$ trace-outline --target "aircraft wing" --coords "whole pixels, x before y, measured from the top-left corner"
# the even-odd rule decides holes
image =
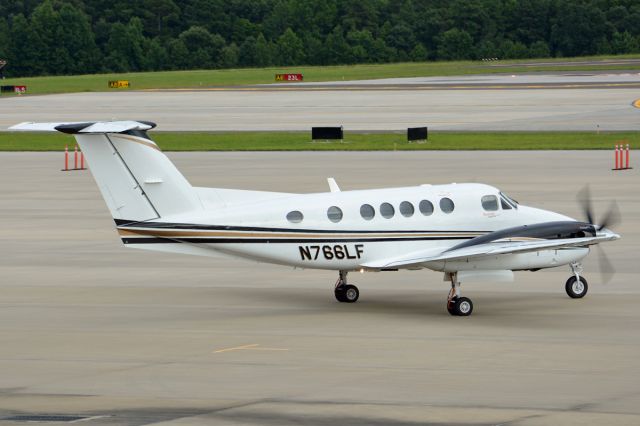
[[[578,238],[546,239],[524,241],[520,240],[506,239],[454,249],[450,249],[434,254],[433,249],[429,250],[414,252],[407,255],[379,260],[362,264],[362,268],[381,269],[415,266],[434,261],[447,261],[501,255],[576,247],[583,247],[606,241],[614,240],[620,238],[617,234],[609,232],[594,236]]]

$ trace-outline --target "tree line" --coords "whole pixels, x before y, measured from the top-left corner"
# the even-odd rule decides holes
[[[540,58],[640,52],[640,1],[634,0],[408,0],[0,0],[0,58],[9,60],[6,76],[24,76],[188,69],[399,62],[410,61]]]

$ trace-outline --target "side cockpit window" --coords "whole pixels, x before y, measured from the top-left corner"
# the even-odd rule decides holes
[[[501,206],[503,210],[508,210],[512,209],[511,205],[503,198],[501,196]]]
[[[486,195],[481,198],[481,202],[482,206],[485,211],[497,211],[498,209],[498,201],[496,196],[494,195]]]
[[[505,194],[501,192],[500,191],[500,196],[502,208],[505,209],[509,209],[513,208],[517,209],[519,203]]]

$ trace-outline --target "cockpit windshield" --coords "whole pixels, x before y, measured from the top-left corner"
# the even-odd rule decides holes
[[[504,203],[505,202],[513,207],[517,209],[519,203],[515,200],[511,198],[505,194],[501,192],[500,191],[500,195],[502,199],[501,201]]]

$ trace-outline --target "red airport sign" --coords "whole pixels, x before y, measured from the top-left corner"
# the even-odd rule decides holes
[[[275,81],[278,82],[292,82],[303,81],[303,75],[301,74],[276,74],[275,77]]]

